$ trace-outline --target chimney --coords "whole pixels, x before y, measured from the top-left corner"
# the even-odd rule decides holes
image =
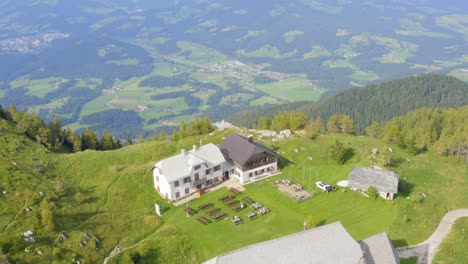
[[[253,135],[248,135],[247,137],[249,142],[251,142],[252,144],[253,140]]]
[[[185,149],[181,149],[181,154],[185,155],[186,151]]]

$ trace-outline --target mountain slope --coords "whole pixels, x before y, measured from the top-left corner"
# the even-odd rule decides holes
[[[257,110],[243,112],[233,116],[230,119],[233,123],[245,126],[249,126],[258,121],[258,117],[265,116],[271,117],[281,111],[300,111],[313,118],[320,116],[323,120],[327,120],[332,114],[347,114],[354,120],[357,128],[361,130],[368,126],[374,121],[383,123],[398,115],[403,115],[410,111],[423,107],[434,108],[446,108],[450,107],[457,108],[468,104],[468,84],[461,81],[453,77],[442,75],[429,74],[408,77],[383,83],[350,89],[339,93],[316,103],[304,102],[298,103],[294,103]]]

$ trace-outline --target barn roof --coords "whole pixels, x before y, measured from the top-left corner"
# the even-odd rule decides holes
[[[369,168],[359,167],[354,167],[351,171],[349,175],[349,182],[348,180],[349,187],[358,189],[365,190],[372,186],[376,188],[380,192],[393,193],[397,193],[399,180],[399,175],[393,171],[383,169],[376,166],[373,166]]]

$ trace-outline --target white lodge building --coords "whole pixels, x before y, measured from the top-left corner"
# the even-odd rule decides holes
[[[277,163],[278,155],[262,145],[253,141],[251,137],[245,138],[236,134],[230,134],[219,147],[211,143],[200,147],[194,146],[192,150],[181,150],[180,154],[162,160],[156,163],[153,169],[154,187],[163,197],[170,201],[176,201],[195,192],[200,191],[202,195],[203,191],[219,184],[233,176],[242,183],[249,182],[250,180],[273,174],[277,172]]]
[[[153,171],[154,182],[155,188],[162,196],[171,201],[177,200],[193,193],[199,190],[209,188],[216,185],[229,178],[229,170],[233,167],[226,160],[217,146],[211,143],[200,147],[194,146],[192,150],[188,151],[182,150],[180,154],[160,161],[154,166]]]

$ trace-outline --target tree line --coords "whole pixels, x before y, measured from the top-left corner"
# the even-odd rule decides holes
[[[349,89],[330,97],[315,103],[311,102],[298,102],[282,105],[241,112],[230,117],[228,120],[233,123],[240,126],[251,127],[258,122],[261,117],[265,117],[273,118],[277,113],[285,111],[294,112],[302,112],[310,118],[320,116],[322,120],[327,120],[333,115],[338,113],[347,115],[354,120],[357,132],[361,132],[375,121],[380,123],[384,123],[396,116],[405,114],[416,109],[424,107],[435,108],[446,108],[451,107],[456,108],[468,105],[468,84],[450,76],[431,74],[422,74],[382,83]]]
[[[67,147],[75,152],[81,151],[89,149],[96,150],[112,150],[122,147],[120,140],[116,138],[109,133],[104,131],[101,139],[98,139],[95,132],[90,128],[86,128],[83,133],[79,135],[69,128],[63,128],[60,118],[56,115],[51,121],[46,124],[36,113],[28,114],[25,110],[19,111],[12,104],[9,110],[4,108],[0,105],[0,117],[11,122],[16,125],[16,130],[20,133],[25,135],[29,138],[41,144],[47,148],[55,151],[60,149],[63,147]]]
[[[468,130],[468,105],[457,109],[452,108],[444,109],[439,109],[421,108],[410,112],[405,115],[395,117],[389,121],[382,125],[375,121],[361,132],[370,137],[382,139],[389,143],[395,143],[400,147],[407,150],[414,155],[427,150],[432,147],[439,155],[451,155],[461,157],[468,161],[468,137],[465,135]],[[356,127],[355,122],[350,116],[342,114],[334,114],[327,119],[323,121],[320,116],[310,119],[302,112],[280,112],[272,118],[264,116],[259,118],[259,121],[252,126],[257,129],[275,130],[277,131],[288,129],[292,131],[303,130],[306,136],[312,139],[320,134],[329,133],[340,133],[354,135],[361,133]]]

